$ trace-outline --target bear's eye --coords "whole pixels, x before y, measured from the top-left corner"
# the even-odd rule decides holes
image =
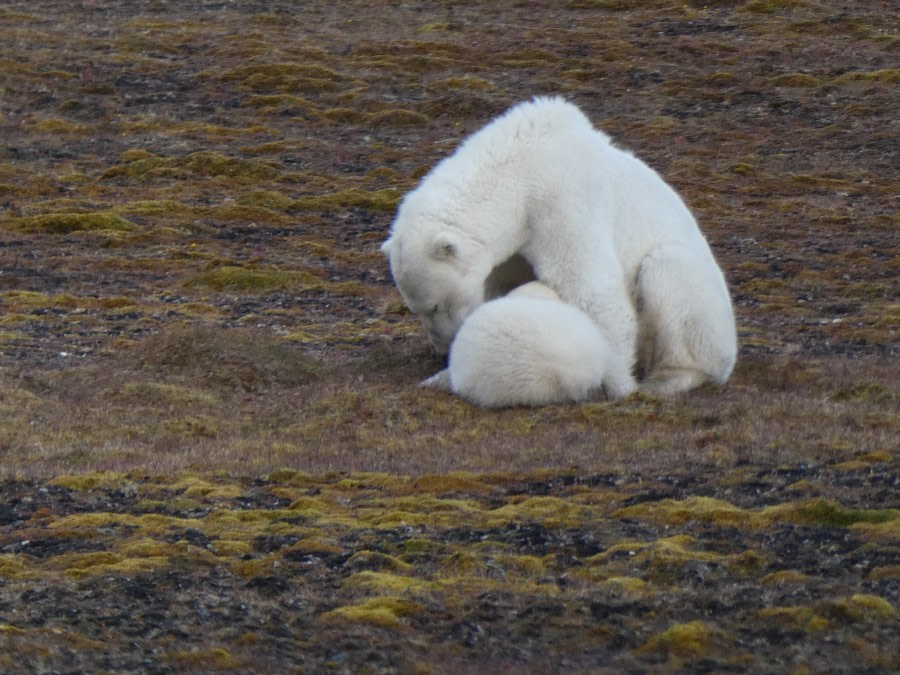
[[[434,306],[428,313],[429,316],[436,316],[439,311],[439,306],[440,305],[436,304]]]

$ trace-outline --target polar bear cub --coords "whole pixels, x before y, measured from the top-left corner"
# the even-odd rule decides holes
[[[486,407],[533,406],[587,400],[604,389],[610,398],[621,398],[631,392],[631,378],[626,364],[615,358],[604,336],[587,315],[573,306],[563,303],[551,288],[539,282],[530,282],[515,289],[508,295],[480,305],[464,321],[450,347],[448,368],[425,381],[421,385],[449,390],[475,404]]]

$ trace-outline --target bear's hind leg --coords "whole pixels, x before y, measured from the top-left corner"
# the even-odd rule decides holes
[[[639,389],[648,393],[659,396],[672,396],[696,388],[710,379],[708,374],[696,368],[681,368],[659,367],[652,370],[648,376],[640,382]]]
[[[666,245],[653,250],[642,262],[637,282],[637,296],[639,311],[638,373],[641,379],[640,388],[650,393],[667,396],[690,390],[708,381],[723,383],[730,375],[736,358],[737,346],[735,322],[730,299],[721,272],[711,256],[701,255],[684,246]]]

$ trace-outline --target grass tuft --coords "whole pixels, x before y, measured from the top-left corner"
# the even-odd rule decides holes
[[[175,372],[212,384],[247,391],[255,391],[274,386],[286,387],[303,385],[315,380],[324,372],[324,368],[289,343],[278,339],[264,331],[249,329],[218,329],[201,326],[186,325],[172,327],[136,345],[131,351],[130,359],[143,370],[160,374]]]
[[[108,212],[96,212],[92,213],[54,213],[35,216],[27,216],[9,219],[0,222],[11,228],[28,232],[44,232],[52,234],[66,234],[74,232],[93,231],[110,231],[127,232],[136,230],[137,226],[133,223],[118,215]]]
[[[379,597],[371,599],[359,604],[343,606],[325,613],[321,617],[322,621],[329,622],[363,623],[385,628],[399,628],[405,626],[408,618],[421,610],[418,604],[400,597]]]
[[[199,287],[221,292],[244,293],[262,293],[290,288],[297,290],[307,287],[318,281],[317,277],[307,272],[289,272],[271,269],[266,269],[226,265],[198,274],[187,282],[187,287]]]

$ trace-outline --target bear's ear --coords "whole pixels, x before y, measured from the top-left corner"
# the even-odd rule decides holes
[[[435,239],[432,245],[432,254],[436,259],[443,260],[448,260],[458,257],[459,245],[457,239],[448,233],[441,233]]]
[[[380,248],[381,251],[384,255],[389,257],[393,242],[391,237],[383,242]]]

